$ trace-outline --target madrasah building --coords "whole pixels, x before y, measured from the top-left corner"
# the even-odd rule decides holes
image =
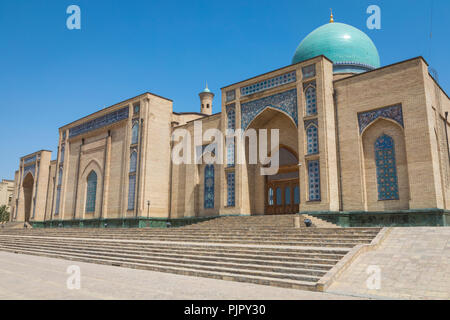
[[[35,226],[70,226],[100,226],[99,221],[107,221],[110,226],[159,226],[169,220],[173,223],[210,217],[232,215],[258,215],[304,213],[335,215],[357,213],[361,216],[386,213],[408,215],[441,213],[446,216],[450,208],[449,97],[429,73],[427,62],[420,57],[381,67],[377,48],[365,33],[349,25],[335,22],[328,23],[314,30],[301,42],[288,66],[221,88],[221,113],[212,114],[213,93],[207,88],[200,93],[200,112],[177,113],[173,111],[173,101],[148,92],[98,111],[59,128],[58,150],[53,161],[51,151],[42,150],[22,157],[16,174],[12,221],[27,221]],[[174,144],[171,138],[175,129],[184,129],[193,134],[195,121],[201,121],[203,130],[212,129],[279,129],[279,169],[276,174],[265,176],[260,174],[261,164],[236,164],[234,145],[223,146],[225,164],[175,164],[170,160]],[[204,147],[192,145],[193,154]]]

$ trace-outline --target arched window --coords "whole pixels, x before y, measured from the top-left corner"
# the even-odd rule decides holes
[[[96,197],[97,185],[97,175],[95,171],[91,171],[87,178],[87,183],[86,204],[86,210],[84,210],[88,213],[95,212]]]
[[[318,114],[317,113],[316,92],[316,88],[312,86],[309,86],[305,93],[306,103],[306,116]]]
[[[205,166],[204,175],[204,208],[207,209],[214,208],[214,166],[213,164],[209,164]]]
[[[315,154],[319,153],[318,133],[318,130],[316,125],[315,124],[311,124],[307,129],[307,154]]]
[[[134,173],[136,172],[137,164],[137,152],[135,151],[133,151],[130,158],[130,173]]]
[[[137,123],[135,123],[132,128],[132,137],[131,144],[136,144],[138,143],[139,129],[139,124]]]
[[[375,143],[375,155],[378,190],[378,200],[399,200],[398,182],[396,164],[394,140],[389,136],[384,134],[378,138]]]

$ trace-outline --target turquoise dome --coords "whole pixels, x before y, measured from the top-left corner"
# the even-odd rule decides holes
[[[369,37],[365,33],[354,27],[346,24],[333,22],[322,26],[316,29],[307,36],[299,45],[292,60],[293,64],[321,55],[325,56],[333,62],[334,73],[359,73],[375,69],[380,67],[380,60],[377,48]]]

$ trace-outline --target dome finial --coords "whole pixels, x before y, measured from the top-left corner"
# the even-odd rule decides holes
[[[330,19],[330,23],[334,23],[334,19],[333,15],[332,8],[330,8],[331,14]]]

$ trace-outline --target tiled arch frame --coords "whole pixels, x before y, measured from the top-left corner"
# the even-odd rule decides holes
[[[241,129],[246,130],[255,119],[265,110],[270,108],[283,113],[287,115],[294,123],[298,128],[298,119],[297,96],[297,89],[293,89],[280,93],[267,97],[241,104]]]

